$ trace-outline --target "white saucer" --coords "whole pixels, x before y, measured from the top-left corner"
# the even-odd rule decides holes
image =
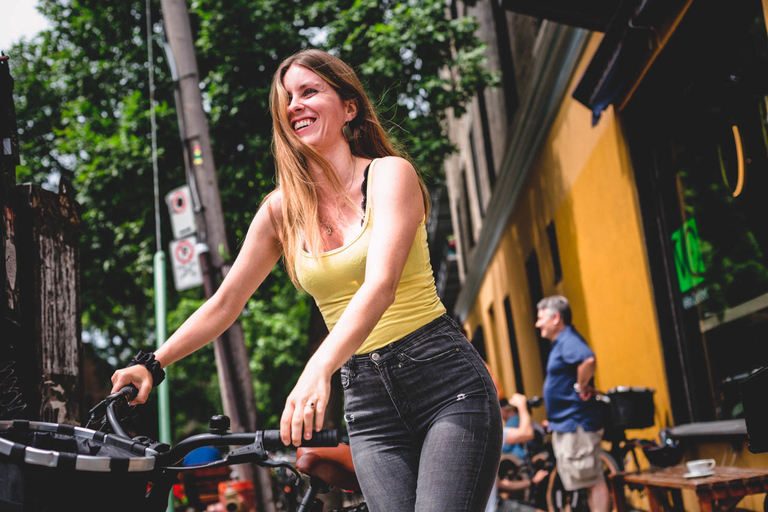
[[[699,478],[704,477],[711,476],[715,474],[714,470],[711,471],[703,473],[690,473],[690,472],[683,475],[686,478]]]

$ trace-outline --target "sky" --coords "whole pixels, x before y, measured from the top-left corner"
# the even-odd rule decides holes
[[[23,37],[27,39],[32,37],[42,30],[48,27],[48,22],[43,16],[39,14],[35,8],[39,0],[0,0],[0,8],[2,12],[0,15],[0,49],[6,52],[7,54],[12,44],[18,41]]]

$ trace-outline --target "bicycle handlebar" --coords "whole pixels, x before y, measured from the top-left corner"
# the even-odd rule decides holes
[[[294,474],[298,480],[301,476],[292,464],[268,457],[269,451],[281,449],[293,449],[293,446],[286,446],[282,443],[279,430],[263,430],[255,432],[228,432],[230,421],[226,416],[216,416],[211,419],[210,433],[200,434],[183,439],[174,446],[155,442],[143,436],[131,437],[123,428],[120,423],[130,402],[138,395],[138,389],[131,384],[111,394],[90,410],[90,418],[86,427],[101,423],[100,430],[113,431],[116,438],[120,438],[152,448],[155,457],[154,466],[156,473],[151,490],[146,495],[146,510],[164,510],[167,506],[170,489],[177,480],[177,475],[184,471],[227,466],[244,463],[253,463],[263,467],[284,467]],[[236,446],[222,459],[206,463],[187,466],[180,465],[188,453],[203,446]],[[301,447],[333,447],[339,445],[339,432],[335,430],[326,430],[314,433],[310,440],[302,440]],[[313,500],[318,490],[310,488],[302,501]]]
[[[535,408],[542,406],[544,403],[543,398],[539,396],[533,396],[527,400],[527,405],[529,410]]]
[[[276,450],[287,447],[283,444],[279,430],[264,430],[256,432],[232,433],[226,433],[230,421],[226,419],[225,427],[218,431],[212,429],[212,433],[196,435],[182,440],[172,448],[157,456],[159,465],[169,467],[179,462],[194,449],[205,446],[255,445],[249,447],[239,448],[230,453],[231,458],[237,459],[252,457],[253,453]],[[126,405],[137,396],[138,390],[134,385],[129,384],[106,398],[106,418],[113,431],[119,436],[132,439],[122,427],[114,408],[119,404]],[[324,430],[319,432],[314,432],[312,438],[308,440],[303,439],[300,447],[331,447],[339,445],[339,432],[335,430]]]

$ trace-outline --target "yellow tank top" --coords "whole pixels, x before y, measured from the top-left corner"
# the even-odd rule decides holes
[[[303,289],[313,296],[329,330],[333,329],[352,298],[364,281],[367,256],[374,219],[374,208],[371,195],[376,159],[370,165],[367,181],[367,204],[362,230],[356,238],[342,247],[320,254],[316,258],[304,251],[296,258],[296,275]],[[403,337],[444,314],[446,310],[437,295],[429,255],[425,222],[422,220],[419,225],[397,289],[394,301],[385,312],[374,329],[355,353],[360,354],[369,353]]]

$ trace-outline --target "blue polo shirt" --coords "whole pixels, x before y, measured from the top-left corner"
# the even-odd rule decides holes
[[[543,393],[550,430],[557,432],[575,432],[580,424],[585,431],[595,431],[602,428],[601,410],[596,400],[583,401],[573,387],[577,380],[577,367],[586,359],[594,357],[594,353],[572,326],[566,326],[554,340],[547,364]]]

